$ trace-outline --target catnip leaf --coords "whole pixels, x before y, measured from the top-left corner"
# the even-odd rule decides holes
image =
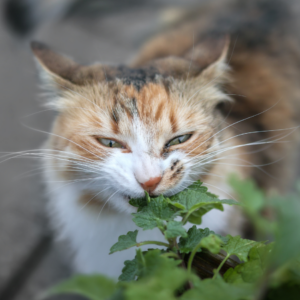
[[[187,221],[193,224],[200,225],[202,222],[202,216],[209,212],[209,211],[213,209],[217,209],[221,211],[225,210],[224,209],[222,204],[216,203],[218,204],[208,204],[199,208],[200,209],[196,210],[190,214]]]
[[[59,294],[73,294],[85,297],[91,300],[107,300],[111,296],[112,296],[117,289],[114,280],[108,278],[102,275],[77,275],[59,284],[50,290],[46,295],[46,297]]]
[[[214,234],[214,232],[209,230],[208,228],[203,229],[197,228],[195,225],[189,229],[187,233],[187,237],[182,237],[179,239],[179,243],[178,245],[181,253],[187,253],[192,252],[195,247],[199,244],[202,239],[202,238],[207,237],[211,234]],[[199,248],[198,252],[200,252],[202,248]]]
[[[263,193],[256,185],[253,180],[241,180],[237,177],[236,173],[230,177],[229,181],[231,186],[234,188],[235,192],[239,195],[240,201],[242,201],[246,208],[248,212],[252,213],[256,213],[257,212],[263,208],[265,204],[265,198]]]
[[[113,245],[110,249],[110,254],[111,254],[117,251],[121,251],[132,247],[137,245],[136,236],[137,238],[138,230],[134,230],[136,231],[129,231],[126,235],[122,235],[118,238],[118,242]]]
[[[216,277],[218,278],[212,279],[198,280],[194,282],[195,288],[187,291],[178,299],[183,300],[222,300],[226,299],[231,300],[252,299],[254,295],[254,291],[252,285],[246,284],[232,285],[225,282],[221,277]]]
[[[277,216],[277,224],[274,231],[275,231],[276,243],[275,243],[271,259],[271,263],[277,266],[283,264],[292,259],[299,257],[300,253],[300,235],[298,231],[300,227],[300,218],[299,214],[300,210],[300,206],[299,195],[289,195],[291,196],[280,197],[282,196],[272,197],[270,201],[276,210]]]
[[[135,300],[151,300],[155,299],[174,300],[176,299],[176,292],[184,285],[188,278],[188,274],[185,270],[178,268],[178,264],[182,261],[166,257],[161,255],[163,251],[156,249],[154,250],[150,250],[144,254],[140,250],[137,256],[140,270],[139,271],[140,276],[137,281],[130,282],[126,283],[124,292],[126,299]]]
[[[209,236],[202,238],[201,243],[200,241],[201,246],[199,247],[204,248],[205,248],[210,251],[210,252],[214,254],[218,254],[219,253],[221,249],[221,244],[222,246],[223,242],[218,236],[214,234],[210,234]]]
[[[162,256],[165,252],[164,250],[156,249],[151,249],[145,252],[142,252],[139,248],[137,251],[136,258],[138,266],[138,279],[142,278],[146,276],[151,276],[156,273],[158,269],[162,268],[163,266],[166,268],[174,268],[178,266],[181,262],[181,260],[174,260],[174,259]]]
[[[278,287],[283,284],[292,284],[299,285],[300,287],[300,255],[297,259],[293,259],[276,270],[272,277],[272,286],[274,287]]]
[[[166,240],[167,239],[175,238],[179,236],[186,237],[187,237],[187,233],[184,227],[183,226],[182,222],[174,221],[169,221],[167,224],[166,230],[164,232]]]
[[[273,247],[273,244],[264,245],[260,243],[257,244],[249,251],[248,260],[247,262],[238,265],[233,269],[229,269],[224,275],[224,280],[229,283],[233,284],[242,283],[255,283],[263,274],[265,272],[269,257]]]
[[[124,296],[124,292],[122,288],[120,288],[118,289],[117,290],[111,297],[110,296],[108,300],[126,300]]]
[[[232,237],[231,235],[227,235],[226,238],[228,238],[228,242],[220,247],[227,253],[228,257],[232,255],[236,255],[239,259],[246,262],[248,254],[251,248],[260,243],[251,240],[243,239],[239,236]]]
[[[140,211],[143,207],[147,206],[148,202],[147,202],[146,198],[139,198],[137,199],[130,199],[129,202],[132,206],[139,208],[138,209],[137,211]]]
[[[136,258],[136,257],[132,260],[126,260],[124,263],[125,266],[124,266],[122,270],[122,274],[118,277],[119,281],[130,281],[135,280],[138,274],[138,262]]]
[[[223,210],[222,204],[236,205],[240,205],[237,201],[231,200],[219,200],[217,196],[211,193],[207,192],[207,188],[202,186],[202,182],[198,181],[179,193],[175,195],[170,197],[169,202],[181,211],[181,215],[187,213],[188,217],[187,221],[196,224],[201,224],[202,216],[212,209],[216,209]]]
[[[129,200],[129,203],[133,206],[138,208],[138,212],[144,207],[148,205],[148,204],[151,200],[151,199],[148,193],[145,190],[145,196],[143,198],[139,198],[135,199],[134,198]]]
[[[244,212],[248,217],[251,221],[260,240],[264,240],[267,236],[274,235],[274,226],[275,224],[263,217],[262,212],[265,208],[267,210],[271,209],[265,205],[270,202],[267,201],[263,191],[258,188],[254,181],[250,180],[241,180],[235,175],[231,175],[229,182],[235,191],[239,198],[239,200],[243,205]]]
[[[148,205],[144,207],[138,212],[133,214],[133,220],[137,226],[143,228],[143,230],[147,230],[152,229],[156,227],[162,228],[164,223],[163,221],[171,220],[175,218],[178,214],[175,208],[171,206],[165,198],[161,195],[156,198],[152,198]]]

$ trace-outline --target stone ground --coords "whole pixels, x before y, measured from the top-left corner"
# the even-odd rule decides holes
[[[14,158],[3,162],[5,152],[16,152],[39,148],[48,135],[37,130],[49,131],[53,117],[53,113],[48,111],[44,112],[39,102],[35,68],[27,39],[22,41],[13,38],[3,23],[3,17],[0,18],[0,146],[1,158],[0,177],[0,300],[29,300],[33,299],[47,288],[70,275],[67,259],[54,244],[50,236],[44,211],[45,198],[40,178],[39,162],[28,158]],[[99,19],[90,21],[74,19],[69,19],[63,22],[49,23],[38,30],[32,38],[45,42],[62,52],[71,56],[79,62],[90,63],[95,61],[112,62],[123,62],[131,58],[142,41],[152,32],[158,29],[158,6],[152,7],[142,7],[104,16]],[[167,4],[175,1],[158,0]],[[184,1],[185,5],[196,1]],[[67,297],[58,299],[76,299]]]

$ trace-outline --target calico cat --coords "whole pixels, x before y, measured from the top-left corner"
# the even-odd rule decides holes
[[[300,88],[300,49],[299,38],[295,30],[296,20],[292,12],[292,1],[288,7],[285,2],[262,0],[258,1],[225,1],[210,4],[191,14],[177,25],[148,42],[131,65],[114,66],[101,64],[82,66],[54,52],[43,44],[33,41],[32,46],[44,87],[49,92],[47,105],[58,111],[50,136],[44,147],[44,176],[50,196],[49,207],[52,222],[61,238],[68,240],[75,254],[74,263],[77,271],[86,273],[99,272],[114,276],[119,275],[125,259],[133,259],[135,249],[108,256],[110,246],[117,241],[118,236],[136,228],[130,218],[135,209],[128,204],[129,199],[143,196],[145,190],[154,196],[159,194],[172,195],[184,189],[200,178],[210,190],[222,198],[235,198],[227,182],[228,174],[236,173],[242,178],[252,178],[265,190],[276,189],[281,192],[288,190],[295,176],[299,135],[298,124]],[[237,208],[227,207],[224,212],[212,211],[204,218],[202,226],[220,233],[242,234],[245,229],[245,220]],[[160,233],[154,230],[139,233],[139,240],[161,239]]]

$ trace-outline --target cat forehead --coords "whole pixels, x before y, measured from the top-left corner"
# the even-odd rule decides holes
[[[176,131],[178,126],[176,124],[176,115],[177,107],[174,98],[170,94],[168,86],[165,84],[139,79],[141,78],[131,77],[126,77],[121,83],[114,85],[115,89],[108,88],[113,91],[108,100],[112,104],[108,106],[112,122],[112,127],[115,133],[117,133],[123,125],[133,120],[140,120],[145,124],[152,127],[155,123],[158,127],[163,125],[160,121],[164,120],[164,124]]]
[[[174,77],[170,77],[164,76],[153,68],[146,68],[134,69],[127,67],[115,67],[106,72],[106,80],[89,82],[85,85],[77,86],[76,93],[68,90],[66,99],[77,98],[78,109],[74,108],[77,112],[73,116],[85,115],[86,110],[80,110],[84,106],[88,111],[93,113],[82,123],[89,124],[93,123],[98,125],[101,123],[103,128],[109,128],[115,135],[120,134],[131,135],[132,129],[137,124],[142,124],[147,128],[156,131],[158,135],[163,134],[174,134],[179,132],[191,131],[195,128],[203,125],[210,117],[211,113],[205,113],[205,103],[211,99],[210,90],[213,86],[206,88],[209,90],[204,96],[205,101],[194,100],[194,85],[189,82],[174,79]],[[73,110],[74,101],[70,101],[69,107]],[[92,114],[94,118],[89,119]]]
[[[120,66],[118,67],[110,68],[111,70],[107,74],[105,79],[109,82],[113,82],[120,81],[126,86],[131,86],[135,88],[135,90],[139,92],[144,86],[150,83],[158,83],[163,76],[159,71],[159,70],[154,67],[138,68],[132,68],[125,66]]]

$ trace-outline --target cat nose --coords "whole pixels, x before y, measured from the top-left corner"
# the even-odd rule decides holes
[[[142,183],[140,183],[140,184],[145,191],[150,192],[154,191],[160,182],[162,178],[160,175],[159,177],[151,178],[146,182]]]

